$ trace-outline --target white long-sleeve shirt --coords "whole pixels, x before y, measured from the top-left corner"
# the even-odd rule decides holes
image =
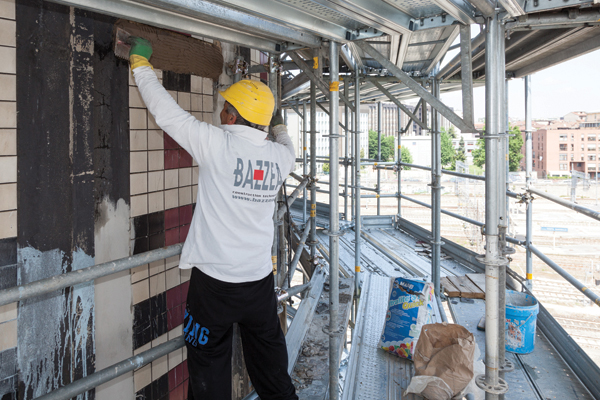
[[[255,281],[264,278],[272,271],[271,252],[274,231],[272,218],[274,210],[276,195],[284,179],[292,169],[295,161],[294,149],[290,138],[285,129],[276,136],[277,143],[265,140],[267,133],[246,126],[236,125],[224,125],[216,127],[198,120],[179,106],[161,84],[150,67],[138,67],[133,72],[138,88],[147,107],[159,126],[195,159],[199,166],[198,191],[195,210],[188,236],[183,247],[179,268],[186,269],[196,267],[213,278],[234,283]]]

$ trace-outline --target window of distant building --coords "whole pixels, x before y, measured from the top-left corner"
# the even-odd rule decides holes
[[[571,144],[571,151],[574,151],[574,144]]]
[[[588,164],[587,167],[588,167],[588,171],[596,171],[596,164],[594,163],[590,164]]]
[[[571,137],[571,141],[574,141],[574,134],[572,134]]]
[[[588,134],[588,141],[596,141],[596,134]]]
[[[582,167],[582,163],[580,162],[578,162],[577,165],[577,167]]]
[[[559,140],[562,141],[567,141],[567,136],[566,134],[562,134],[559,136]]]
[[[588,160],[590,161],[594,161],[596,160],[596,156],[595,154],[592,154],[588,155]]]
[[[584,144],[581,144],[581,151],[584,151]]]
[[[583,134],[581,134],[581,140],[584,141],[585,139],[585,135]]]
[[[572,162],[574,159],[574,154],[571,154],[570,159]]]
[[[588,151],[596,151],[596,144],[588,144]]]
[[[584,153],[583,155],[582,153],[580,157],[582,162],[583,160],[584,162],[585,158]]]
[[[568,160],[567,159],[567,154],[565,153],[561,153],[563,154],[559,154],[559,160],[564,161]]]
[[[559,169],[562,170],[567,170],[567,165],[566,163],[562,163],[559,165]]]
[[[567,151],[567,144],[560,144],[559,147],[561,151]]]

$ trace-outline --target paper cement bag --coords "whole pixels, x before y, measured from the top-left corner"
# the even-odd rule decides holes
[[[418,393],[431,400],[447,400],[457,395],[467,386],[474,376],[474,353],[476,345],[473,335],[465,327],[455,324],[437,323],[423,326],[420,337],[416,346],[413,357],[415,369],[415,377],[419,376],[420,385]],[[431,377],[430,384],[423,387],[423,383],[428,381],[423,377]],[[442,387],[438,379],[446,383],[447,387]],[[411,384],[407,390],[411,390]]]
[[[385,351],[403,358],[412,359],[414,350],[423,325],[431,322],[433,294],[433,284],[420,280],[414,280],[402,278],[393,278],[391,282],[391,288],[387,312],[382,334],[378,345]]]

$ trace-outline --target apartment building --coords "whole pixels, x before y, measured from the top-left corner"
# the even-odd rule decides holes
[[[382,134],[384,137],[389,136],[396,136],[398,131],[398,108],[395,103],[387,102],[382,102]],[[376,102],[368,104],[368,110],[369,114],[368,121],[368,129],[378,131],[378,106]],[[428,131],[420,127],[414,120],[408,127],[404,134],[411,136],[419,136],[428,134]],[[412,105],[405,105],[407,109],[421,120],[423,117],[423,109],[420,105],[419,109]],[[400,113],[400,129],[405,129],[410,119],[407,114],[402,111]],[[451,123],[445,117],[441,116],[440,121],[440,128],[450,129]],[[431,107],[427,106],[427,125],[431,126]],[[462,117],[462,112],[452,109],[458,115]],[[461,132],[455,128],[456,133]]]

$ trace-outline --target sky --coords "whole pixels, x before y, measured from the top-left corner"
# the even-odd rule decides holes
[[[538,72],[532,75],[532,109],[533,119],[559,118],[573,111],[600,112],[600,49],[587,54]],[[520,78],[509,80],[509,117],[513,119],[524,120],[524,80]],[[485,92],[484,87],[474,88],[475,121],[485,117]],[[442,94],[442,100],[448,105],[458,110],[462,109],[461,91],[457,91],[452,93]],[[449,53],[446,57],[453,58]]]

